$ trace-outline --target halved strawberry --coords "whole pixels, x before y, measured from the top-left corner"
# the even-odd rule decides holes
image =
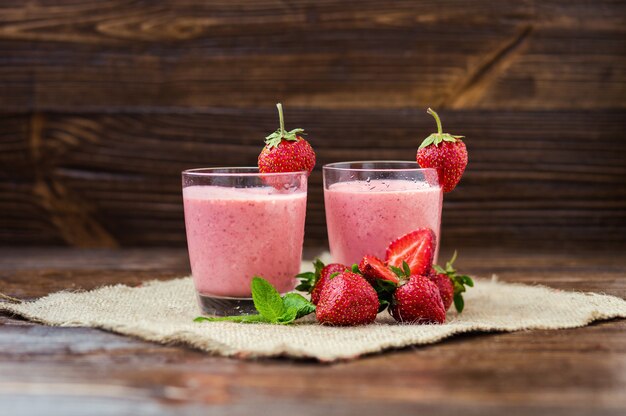
[[[402,267],[402,262],[406,261],[410,268],[411,274],[428,275],[431,269],[436,245],[436,237],[433,231],[428,228],[420,228],[401,237],[392,242],[388,247],[386,253],[386,261],[387,265],[398,267]]]
[[[391,281],[395,283],[399,283],[399,279],[383,262],[383,261],[374,256],[365,255],[359,264],[358,268],[365,278],[371,283],[378,279]]]

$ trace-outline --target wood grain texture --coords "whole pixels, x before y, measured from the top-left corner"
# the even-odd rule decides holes
[[[626,410],[624,370],[626,365],[626,324],[624,320],[601,323],[579,329],[552,331],[529,331],[506,334],[481,334],[456,337],[436,345],[407,349],[331,365],[277,359],[248,361],[214,357],[177,346],[161,346],[88,328],[50,328],[0,315],[0,405],[11,414],[81,414],[86,407],[101,414],[188,414],[209,413],[218,415],[295,413],[306,415],[345,414],[377,415],[391,412],[395,414],[480,415],[512,414],[557,415],[620,415]],[[13,249],[0,249],[0,291],[25,298],[65,289],[89,289],[108,283],[136,284],[146,279],[174,277],[188,272],[187,253],[181,249],[123,250]],[[592,290],[625,297],[626,263],[620,251],[602,250],[547,251],[498,249],[482,250],[462,247],[458,263],[459,270],[486,277],[496,272],[501,280],[529,283],[540,283],[566,290]]]
[[[285,103],[288,125],[306,127],[318,154],[318,168],[311,178],[306,245],[325,244],[320,165],[333,161],[363,159],[413,159],[418,142],[434,128],[421,108],[437,106],[449,131],[467,135],[471,163],[459,189],[447,197],[443,221],[444,244],[455,245],[625,245],[626,237],[626,148],[621,137],[626,126],[626,41],[624,34],[626,3],[617,0],[431,1],[235,1],[105,1],[43,0],[24,2],[11,0],[0,3],[0,245],[141,246],[172,246],[185,244],[178,172],[191,166],[254,165],[262,137],[275,128],[274,102]]]
[[[68,0],[5,4],[0,13],[0,104],[11,111],[122,111],[138,107],[152,112],[162,108],[233,107],[271,106],[280,99],[288,105],[321,108],[353,108],[426,106],[448,101],[468,108],[531,109],[623,107],[626,90],[626,45],[623,28],[624,3],[604,0],[592,8],[588,2],[455,0],[435,2],[420,0],[398,2],[362,1],[246,2],[142,1],[77,2]],[[470,88],[467,98],[453,96],[499,51],[512,46],[511,50],[479,86],[488,83],[490,88]],[[533,34],[516,41],[518,35],[530,29]]]
[[[41,229],[43,242],[50,238],[76,246],[147,245],[179,245],[185,242],[179,172],[190,167],[229,165],[254,165],[264,135],[275,127],[275,111],[271,110],[212,109],[196,114],[160,115],[47,115],[42,121],[36,148],[15,145],[16,139],[0,141],[0,149],[20,149],[24,154],[6,162],[6,184],[0,187],[5,215],[4,242],[39,242],[32,229]],[[454,110],[443,114],[448,131],[465,134],[471,161],[458,190],[446,196],[443,221],[443,244],[526,244],[529,240],[538,245],[626,244],[626,142],[620,139],[625,113],[620,110],[600,112],[486,112]],[[306,235],[307,245],[326,244],[321,172],[321,166],[332,161],[379,159],[413,159],[418,142],[433,129],[431,118],[418,110],[317,110],[289,108],[287,113],[290,126],[309,126],[309,138],[318,153],[318,165],[310,179]],[[45,155],[35,170],[21,162],[29,159],[29,151]]]

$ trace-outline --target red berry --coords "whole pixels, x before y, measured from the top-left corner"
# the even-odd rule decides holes
[[[468,155],[466,147],[461,138],[464,136],[454,136],[443,132],[440,120],[437,114],[430,107],[427,112],[435,117],[438,128],[438,133],[433,133],[423,141],[418,150],[416,155],[416,159],[419,165],[423,168],[433,168],[437,170],[439,181],[444,192],[449,192],[453,190],[459,182],[464,172],[468,162]]]
[[[421,228],[407,234],[393,241],[388,247],[386,253],[386,264],[401,268],[403,261],[407,262],[410,268],[411,274],[425,275],[429,273],[431,269],[436,245],[436,237],[433,231],[428,228]]]
[[[278,102],[277,107],[279,112],[280,124],[280,128],[273,133],[267,136],[265,140],[266,145],[258,156],[258,168],[261,173],[269,173],[292,172],[306,171],[310,174],[314,167],[316,160],[316,156],[314,151],[309,142],[301,137],[305,130],[299,128],[288,131],[285,130],[282,109],[282,105]]]
[[[458,313],[462,313],[464,307],[463,293],[467,290],[467,287],[473,287],[474,283],[470,276],[466,275],[459,275],[454,267],[454,263],[457,257],[457,252],[455,251],[451,259],[446,263],[445,268],[438,265],[434,265],[429,278],[436,283],[439,288],[446,311],[453,302]]]
[[[378,312],[379,304],[377,293],[373,288],[363,277],[358,274],[350,272],[344,272],[328,280],[321,292],[319,301],[316,308],[316,316],[317,320],[320,324],[324,324],[342,326],[350,326],[370,324],[375,320]]]
[[[374,256],[365,255],[359,264],[358,268],[366,279],[372,284],[376,279],[387,280],[397,283],[399,282],[398,276],[389,269],[383,262],[383,261]]]
[[[429,276],[430,280],[435,283],[439,290],[440,295],[442,299],[444,308],[447,312],[453,302],[454,292],[454,287],[452,281],[448,275],[441,273],[437,273],[435,272]]]
[[[328,281],[330,276],[334,273],[340,273],[349,270],[347,266],[337,263],[333,263],[327,265],[322,268],[315,282],[315,284],[311,293],[311,302],[317,305],[319,301],[320,295],[324,287]]]
[[[389,311],[396,321],[410,323],[444,323],[446,318],[446,311],[444,308],[443,302],[436,284],[429,280],[426,276],[416,275],[412,275],[407,283],[397,288],[393,296]]]
[[[296,139],[291,141],[282,139],[277,146],[266,145],[258,156],[258,165],[260,173],[294,172],[305,171],[311,172],[312,171],[316,161],[315,153],[309,142],[297,135]]]

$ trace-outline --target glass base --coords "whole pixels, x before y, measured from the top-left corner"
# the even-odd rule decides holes
[[[214,316],[230,316],[254,314],[258,313],[251,298],[240,298],[218,297],[197,294],[198,302],[203,314]]]

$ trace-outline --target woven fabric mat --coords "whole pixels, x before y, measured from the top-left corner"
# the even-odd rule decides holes
[[[594,321],[621,317],[626,319],[626,301],[616,297],[592,293],[579,293],[556,290],[544,287],[498,282],[494,280],[476,279],[476,285],[465,294],[466,308],[464,313],[448,312],[448,323],[441,325],[404,325],[395,323],[386,311],[380,314],[375,324],[358,327],[341,328],[317,325],[311,315],[292,325],[242,324],[226,322],[196,323],[192,321],[199,313],[191,278],[186,277],[167,281],[150,281],[139,287],[130,287],[122,285],[109,286],[86,292],[57,292],[34,301],[19,304],[0,302],[0,309],[47,325],[94,327],[159,343],[180,343],[215,354],[245,358],[281,356],[316,359],[327,362],[358,357],[362,355],[397,348],[435,343],[455,334],[482,331],[513,331],[533,329],[555,329],[581,327]]]

